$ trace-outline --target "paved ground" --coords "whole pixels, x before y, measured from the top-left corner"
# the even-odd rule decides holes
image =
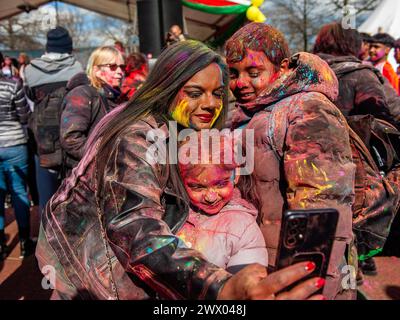
[[[19,259],[20,251],[17,225],[11,208],[6,211],[6,234],[8,239],[7,243],[12,251],[4,261],[0,261],[0,300],[48,300],[51,294],[51,290],[43,290],[41,284],[42,276],[36,262],[34,255],[24,259]],[[31,237],[37,237],[39,226],[39,217],[37,207],[31,208]]]
[[[0,262],[0,300],[48,300],[51,294],[51,290],[44,290],[41,285],[42,277],[34,256],[31,256],[23,260],[19,258],[20,251],[17,232],[17,227],[11,208],[6,211],[6,233],[8,237],[8,244],[12,250],[10,254],[5,260]],[[364,284],[358,289],[367,299],[376,300],[400,300],[400,258],[392,257],[375,257],[378,270],[378,275],[371,277],[365,276]],[[37,236],[39,227],[39,219],[37,207],[31,208],[31,230],[33,238]]]
[[[359,289],[360,292],[365,295],[367,299],[376,300],[400,300],[400,258],[394,257],[375,257],[378,273],[376,276],[366,276],[363,285]]]

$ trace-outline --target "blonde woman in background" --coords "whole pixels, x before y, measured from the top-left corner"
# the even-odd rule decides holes
[[[89,135],[97,123],[109,112],[115,107],[120,96],[120,87],[123,79],[125,66],[123,57],[120,51],[111,46],[104,46],[96,49],[89,58],[86,73],[82,73],[78,74],[71,79],[67,86],[68,93],[63,102],[63,111],[61,116],[60,133],[60,140],[61,146],[64,152],[64,176],[66,176],[82,157],[85,144]]]

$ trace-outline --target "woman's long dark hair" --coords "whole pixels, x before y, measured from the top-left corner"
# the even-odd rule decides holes
[[[183,85],[197,73],[212,63],[217,63],[221,69],[226,92],[228,92],[228,70],[221,56],[200,42],[192,40],[188,40],[174,44],[162,52],[147,79],[142,86],[125,106],[116,109],[101,120],[88,140],[86,147],[88,149],[100,140],[97,151],[96,157],[97,163],[104,164],[107,162],[111,148],[115,140],[122,133],[124,129],[148,115],[152,115],[158,120],[167,122],[168,118],[169,108]],[[222,111],[214,127],[218,128],[222,128],[225,122],[228,98],[226,93],[224,98]],[[101,187],[100,181],[98,181],[99,187]]]
[[[360,35],[357,30],[353,29],[344,29],[340,23],[335,22],[323,26],[319,32],[316,39],[313,51],[314,54],[322,53],[329,54],[336,56],[346,56],[351,55],[357,57],[361,48],[361,43],[362,41]]]

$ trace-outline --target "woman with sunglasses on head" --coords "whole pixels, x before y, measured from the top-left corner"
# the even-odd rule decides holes
[[[111,46],[104,46],[96,49],[91,55],[88,61],[86,73],[79,73],[70,80],[67,86],[68,93],[65,97],[63,103],[63,111],[61,116],[60,131],[60,142],[64,153],[63,160],[63,175],[67,176],[80,160],[84,152],[84,146],[90,133],[98,122],[120,102],[120,88],[124,75],[124,59],[121,53],[115,48]]]
[[[187,219],[189,211],[187,194],[176,165],[157,160],[156,153],[150,151],[160,139],[173,143],[175,136],[168,129],[168,121],[176,121],[180,130],[187,128],[195,130],[221,128],[225,120],[227,102],[228,70],[221,57],[202,43],[195,41],[183,41],[170,46],[161,54],[148,78],[127,104],[117,108],[101,120],[89,138],[84,156],[48,203],[44,213],[36,252],[40,269],[45,273],[53,266],[53,299],[147,299],[151,298],[182,299],[321,299],[320,295],[312,295],[318,290],[316,278],[306,280],[288,292],[280,293],[283,289],[310,274],[315,268],[315,264],[305,262],[287,268],[267,276],[265,267],[259,264],[249,265],[234,275],[211,263],[198,251],[188,248],[176,235]],[[158,154],[164,154],[161,147]]]

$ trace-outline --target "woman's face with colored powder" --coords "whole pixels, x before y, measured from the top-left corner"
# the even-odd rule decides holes
[[[230,88],[239,103],[247,103],[256,99],[260,94],[263,91],[276,81],[279,75],[279,72],[262,51],[254,51],[246,48],[246,55],[240,62],[229,63],[230,79]]]
[[[121,86],[122,81],[124,74],[124,60],[117,56],[111,62],[95,66],[95,76],[97,77],[110,86],[116,88]]]
[[[217,119],[221,112],[223,107],[223,98],[225,94],[221,69],[215,62],[208,66],[194,75],[182,88],[175,99],[170,108],[171,117],[180,124],[185,127],[190,127],[197,130],[211,128]]]
[[[233,170],[228,170],[219,165],[207,164],[197,164],[195,169],[183,174],[183,179],[184,185],[190,199],[191,204],[210,215],[216,214],[231,200],[234,187],[234,181]],[[186,170],[184,166],[179,169],[182,170]]]

